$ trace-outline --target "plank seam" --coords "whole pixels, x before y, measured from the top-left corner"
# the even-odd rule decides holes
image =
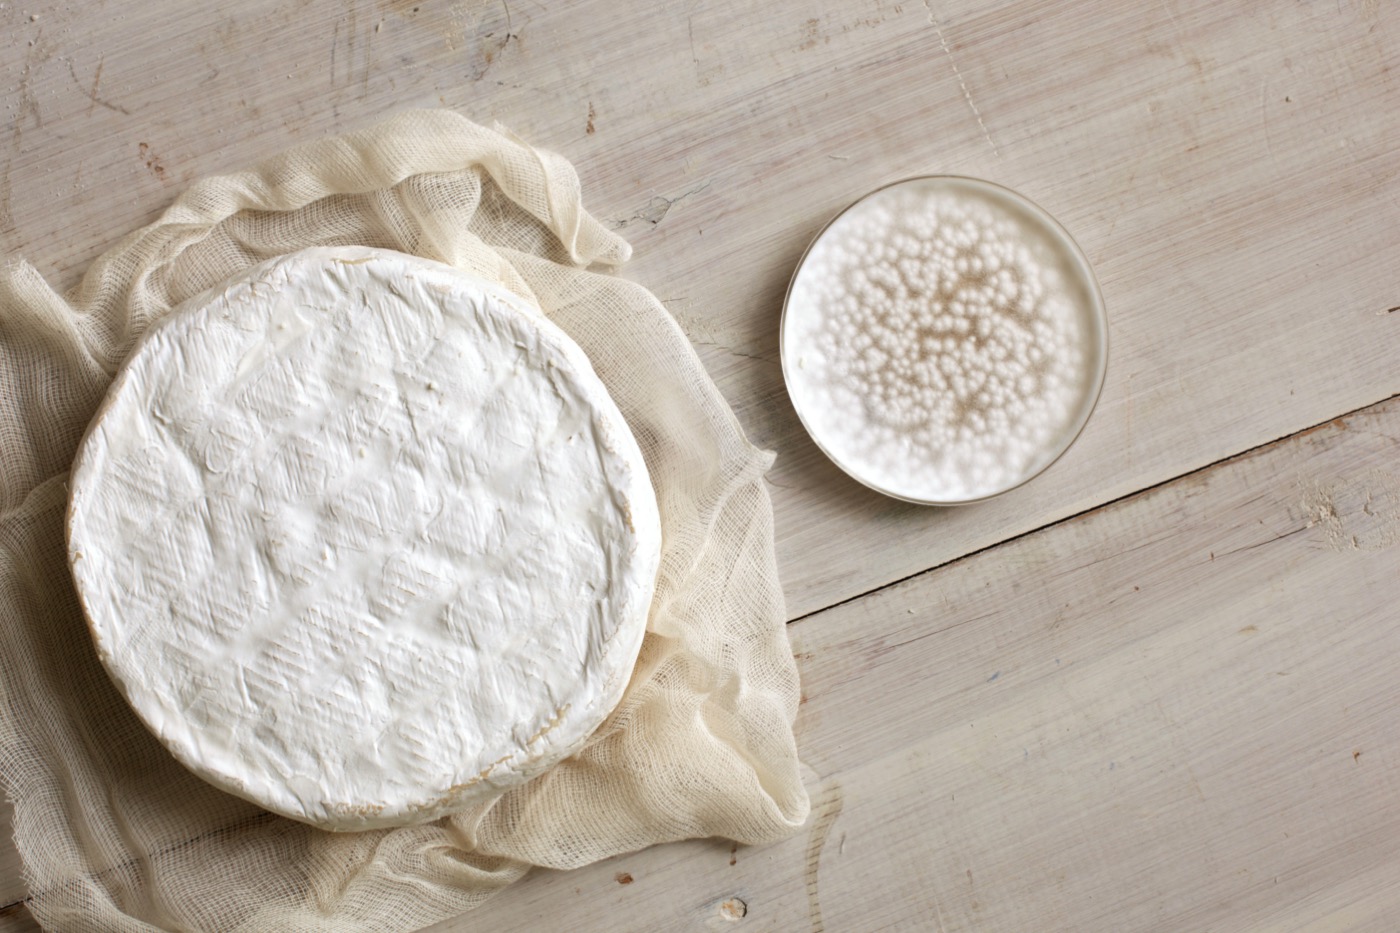
[[[1110,508],[1182,480],[1254,454],[1273,446],[1305,435],[1337,421],[1400,398],[1400,392],[1388,396],[1312,425],[1220,458],[1209,463],[1056,520],[1035,527],[869,590],[791,619],[787,624],[792,625],[814,616],[906,583],[916,578],[958,563],[1040,532]],[[8,916],[30,900],[26,898],[0,906],[0,917]]]
[[[790,619],[787,624],[792,625],[809,618],[903,584],[922,576],[1004,546],[1040,532],[1110,508],[1155,491],[1163,487],[1252,455],[1281,443],[1298,438],[1328,425],[1399,398],[1400,393],[1393,394],[1306,427],[1222,457],[1203,465],[1050,522],[1032,528],[913,573]]]

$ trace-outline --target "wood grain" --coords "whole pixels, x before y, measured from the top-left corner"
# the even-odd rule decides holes
[[[634,915],[726,930],[741,898],[750,929],[878,929],[916,923],[953,929],[1021,929],[1035,908],[1054,925],[1102,921],[1111,904],[1128,923],[1169,927],[1393,928],[1397,912],[1387,739],[1383,600],[1396,598],[1389,525],[1371,513],[1392,469],[1356,426],[1396,435],[1393,404],[1071,522],[863,598],[872,590],[1399,393],[1400,299],[1393,273],[1400,221],[1400,83],[1390,51],[1400,37],[1400,8],[1367,0],[1238,6],[1195,0],[1085,5],[1036,0],[779,0],[758,6],[726,0],[671,5],[489,0],[251,0],[238,4],[108,2],[40,10],[0,5],[0,85],[7,109],[0,139],[0,246],[66,288],[93,258],[201,175],[241,167],[296,142],[367,125],[405,106],[449,106],[566,154],[580,169],[588,205],[635,244],[628,275],[655,291],[687,331],[753,440],[780,453],[772,476],[781,571],[793,619],[853,600],[795,625],[808,680],[802,740],[821,805],[809,835],[760,853],[695,842],[564,875],[542,874],[455,928],[558,917],[627,929]],[[1022,190],[1065,222],[1096,266],[1110,311],[1112,352],[1106,393],[1083,438],[1045,477],[990,504],[953,510],[915,508],[870,494],[824,460],[794,418],[777,363],[777,323],[786,282],[806,242],[833,212],[876,184],[926,171],[981,175]],[[22,893],[12,848],[0,841],[0,907]],[[1293,460],[1315,471],[1317,489],[1293,482]]]
[[[1400,916],[1400,716],[1400,626],[1394,610],[1400,591],[1400,400],[1396,400],[801,621],[792,628],[806,687],[799,736],[813,772],[814,816],[807,830],[789,842],[751,853],[714,841],[662,847],[575,872],[532,875],[467,917],[432,929],[529,931],[562,917],[577,932],[728,929],[721,906],[737,898],[747,906],[740,930],[1389,930]]]
[[[22,903],[16,903],[6,907],[0,907],[0,933],[38,933],[42,929]]]
[[[206,173],[240,167],[292,143],[360,126],[407,105],[451,105],[485,122],[499,118],[533,141],[566,153],[580,168],[589,205],[635,243],[637,257],[625,273],[651,287],[682,322],[752,437],[781,455],[772,478],[785,589],[795,617],[1399,392],[1400,316],[1383,313],[1400,302],[1389,264],[1400,224],[1400,84],[1385,50],[1400,29],[1400,9],[1370,2],[1264,4],[1254,16],[1202,0],[1084,6],[1039,0],[826,3],[780,0],[757,11],[731,0],[693,2],[683,13],[641,4],[628,16],[586,0],[544,6],[509,2],[252,2],[209,14],[207,5],[111,3],[54,10],[32,21],[12,4],[0,10],[11,41],[0,53],[11,118],[9,147],[0,140],[0,244],[64,285],[124,231],[153,217],[183,185]],[[1096,264],[1111,314],[1112,359],[1104,399],[1082,440],[1050,473],[1016,493],[974,509],[925,510],[886,500],[852,482],[821,457],[795,419],[777,367],[777,324],[784,286],[805,243],[831,213],[874,185],[908,174],[941,171],[986,176],[1022,190],[1063,220]]]
[[[1381,312],[1399,301],[1387,259],[1400,215],[1400,153],[1381,149],[1395,131],[1397,83],[1374,42],[1398,23],[1364,19],[1358,7],[1272,6],[1269,16],[1241,17],[1224,5],[1174,3],[1155,5],[999,5],[951,15],[943,27],[961,76],[911,31],[884,52],[904,64],[890,73],[919,81],[921,105],[896,116],[880,96],[893,88],[852,79],[842,110],[890,118],[879,130],[813,139],[801,123],[792,146],[849,154],[864,167],[837,199],[889,177],[930,169],[990,175],[1039,198],[1080,239],[1100,275],[1110,314],[1112,353],[1104,399],[1083,438],[1048,475],[1011,495],[976,509],[933,511],[895,504],[855,488],[825,462],[792,421],[775,366],[723,384],[758,440],[781,453],[774,475],[781,562],[792,612],[798,616],[1048,521],[1150,485],[1400,391],[1400,372],[1387,362],[1400,340],[1400,320]],[[772,355],[771,318],[754,305],[734,318],[750,343],[726,341],[756,356]],[[958,79],[966,83],[998,148],[994,153],[956,94]],[[829,188],[814,171],[793,168],[794,185],[817,201]],[[760,294],[776,305],[787,268],[775,255]],[[828,201],[802,218],[805,233],[836,204]],[[1355,393],[1332,380],[1355,363]],[[781,242],[789,257],[798,247],[796,232]],[[878,548],[880,560],[851,558]]]

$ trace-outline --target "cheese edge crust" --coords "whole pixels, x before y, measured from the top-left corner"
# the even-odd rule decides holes
[[[661,556],[662,537],[659,510],[644,458],[630,428],[581,347],[538,308],[502,286],[445,263],[397,251],[358,246],[309,248],[263,261],[180,303],[148,327],[133,345],[83,435],[68,476],[69,497],[65,518],[66,550],[75,589],[94,648],[110,680],[143,724],[184,767],[221,789],[275,813],[331,831],[352,831],[420,824],[491,799],[538,776],[582,747],[621,700],[642,645]],[[627,467],[628,484],[613,487],[622,493],[631,530],[636,584],[628,594],[626,615],[619,617],[613,637],[603,642],[599,667],[606,670],[602,688],[583,709],[559,709],[549,725],[527,741],[520,751],[447,788],[395,806],[324,800],[315,808],[295,808],[296,796],[271,801],[250,791],[240,776],[213,769],[184,745],[170,741],[143,707],[139,684],[130,683],[104,640],[90,607],[80,562],[84,495],[106,454],[94,440],[105,416],[125,390],[139,355],[150,341],[185,317],[280,266],[319,261],[355,265],[382,262],[459,278],[530,322],[570,363],[591,407],[604,419],[609,451]]]

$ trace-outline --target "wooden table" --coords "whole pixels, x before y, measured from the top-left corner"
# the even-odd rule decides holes
[[[810,826],[787,843],[750,851],[717,840],[665,846],[569,873],[540,872],[442,930],[1400,930],[1400,205],[1400,8],[1374,0],[1066,4],[1047,0],[904,0],[645,3],[409,0],[208,3],[122,0],[30,8],[5,0],[0,55],[7,123],[0,141],[0,244],[65,288],[122,233],[155,217],[186,183],[324,134],[367,125],[402,107],[446,105],[567,155],[580,169],[587,204],[636,246],[627,275],[653,289],[682,324],[754,441],[780,453],[770,479],[792,638],[805,684],[797,733],[815,803]],[[1096,266],[1110,313],[1112,354],[1105,394],[1083,437],[1049,473],[1001,499],[961,509],[915,508],[864,490],[825,461],[798,424],[780,378],[777,325],[783,291],[803,246],[831,213],[881,182],[928,171],[981,175],[1025,192],[1065,222]],[[0,932],[33,929],[13,849],[0,849]]]

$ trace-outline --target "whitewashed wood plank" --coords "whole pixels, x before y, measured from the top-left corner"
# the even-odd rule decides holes
[[[34,22],[12,3],[1,8],[0,79],[10,120],[0,147],[0,249],[32,259],[56,283],[69,283],[116,235],[153,216],[181,185],[204,173],[243,165],[291,142],[365,124],[403,105],[447,103],[485,120],[496,117],[578,162],[592,206],[635,240],[639,257],[628,272],[669,300],[756,440],[781,451],[774,479],[783,570],[793,614],[803,613],[1397,391],[1391,259],[1397,239],[1397,84],[1384,53],[1399,28],[1396,11],[1376,3],[1271,4],[1248,17],[1206,2],[1084,7],[1041,2],[890,4],[698,2],[684,14],[652,6],[621,13],[594,0],[549,5],[474,3],[251,3],[210,13],[208,5],[109,3],[45,10]],[[973,172],[1020,187],[1064,219],[1098,265],[1113,316],[1114,359],[1104,402],[1081,444],[1047,477],[996,504],[951,512],[912,509],[868,495],[820,460],[793,420],[773,364],[780,292],[807,236],[850,196],[894,176],[929,170]]]
[[[38,933],[42,929],[23,904],[15,904],[7,908],[0,906],[0,933]]]
[[[751,4],[705,0],[678,10],[642,4],[625,11],[590,0],[548,5],[489,2],[256,2],[209,13],[207,5],[110,3],[54,9],[33,22],[11,3],[0,11],[12,41],[0,50],[0,79],[13,120],[8,145],[0,139],[0,248],[29,257],[57,283],[72,283],[88,260],[202,174],[243,165],[296,141],[365,124],[403,106],[449,104],[485,121],[498,118],[579,164],[590,206],[634,240],[638,256],[626,273],[653,288],[682,321],[754,440],[781,453],[774,480],[781,564],[794,617],[1400,391],[1395,287],[1388,262],[1400,240],[1400,88],[1384,51],[1400,29],[1400,9],[1376,3],[1268,4],[1251,14],[1203,0],[1085,6],[1039,0]],[[828,215],[862,191],[900,176],[935,170],[983,175],[1022,189],[1066,222],[1099,268],[1112,319],[1113,356],[1105,398],[1081,443],[1047,476],[996,503],[955,511],[916,509],[869,494],[824,461],[794,419],[776,364],[778,315],[785,283],[804,244]]]
[[[811,229],[851,194],[894,176],[933,169],[993,176],[1040,198],[1080,238],[1101,275],[1112,321],[1113,356],[1104,400],[1079,445],[1048,475],[1006,498],[972,509],[935,512],[888,502],[855,486],[828,464],[794,424],[775,366],[707,355],[756,439],[781,453],[773,480],[779,525],[779,551],[792,613],[797,616],[982,546],[1400,391],[1400,375],[1386,360],[1396,349],[1400,316],[1383,312],[1400,302],[1385,257],[1396,248],[1399,157],[1382,151],[1397,111],[1376,35],[1395,31],[1395,22],[1362,19],[1352,7],[1275,7],[1269,17],[1246,17],[1223,5],[1005,6],[991,8],[947,4],[955,16],[943,30],[1001,153],[993,153],[970,118],[957,134],[948,121],[957,85],[943,59],[906,36],[887,53],[906,62],[885,81],[852,79],[843,87],[841,111],[864,118],[838,132],[820,107],[793,118],[781,165],[800,215],[762,226],[738,255],[775,254],[764,270],[727,262],[725,292],[704,291],[699,272],[674,292],[704,298],[712,308],[740,307],[712,339],[753,357],[776,358],[774,323],[789,266]],[[711,189],[682,204],[708,237],[721,212],[735,226],[763,221],[727,202],[702,217]],[[1366,373],[1347,400],[1335,377],[1353,364]],[[919,80],[919,97],[898,95],[895,76]],[[1371,342],[1330,363],[1323,358],[1358,337]],[[849,163],[813,164],[826,153],[851,154]]]
[[[782,930],[1390,929],[1400,909],[1400,692],[1394,675],[1400,656],[1395,606],[1400,600],[1400,401],[1393,401],[804,620],[792,629],[804,676],[800,745],[814,771],[815,817],[803,835],[776,847],[733,853],[718,842],[662,847],[578,872],[530,877],[473,913],[434,930],[530,930],[545,922],[581,931],[720,928],[720,904],[737,897],[748,905],[742,928]]]

